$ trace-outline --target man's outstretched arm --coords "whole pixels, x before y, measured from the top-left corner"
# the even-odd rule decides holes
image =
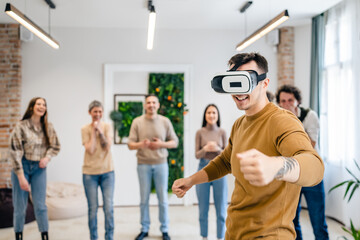
[[[207,173],[203,170],[201,170],[197,172],[189,177],[185,178],[178,179],[175,181],[174,182],[172,188],[173,193],[179,198],[182,198],[190,188],[194,185],[203,183],[208,182],[208,177]]]

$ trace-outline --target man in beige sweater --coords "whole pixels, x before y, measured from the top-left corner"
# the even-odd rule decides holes
[[[295,232],[292,220],[294,219],[301,186],[314,186],[322,180],[324,169],[323,162],[314,149],[299,120],[291,113],[276,106],[268,101],[266,93],[270,80],[265,77],[258,81],[253,90],[247,94],[233,94],[232,97],[238,109],[245,111],[245,115],[241,117],[234,123],[229,140],[229,143],[222,153],[213,160],[203,169],[190,177],[176,180],[173,185],[173,191],[178,197],[182,197],[193,185],[215,180],[231,172],[235,177],[235,186],[229,207],[226,223],[227,230],[225,239],[229,240],[250,239],[260,238],[266,240],[284,240],[295,239]],[[257,75],[267,74],[268,66],[266,59],[258,53],[242,53],[234,56],[228,61],[231,71],[256,71]]]
[[[160,230],[163,236],[163,240],[170,240],[168,233],[168,224],[169,224],[167,191],[168,187],[168,177],[169,173],[167,160],[168,154],[167,148],[176,148],[178,144],[178,139],[175,133],[172,125],[169,119],[157,113],[160,106],[158,98],[154,95],[148,95],[145,99],[145,114],[134,119],[132,123],[128,140],[128,146],[130,150],[137,150],[138,167],[137,168],[139,178],[141,201],[140,205],[141,211],[141,224],[142,226],[140,234],[134,240],[141,240],[147,237],[150,225],[149,206],[149,199],[151,188],[152,179],[153,179],[159,203],[159,219],[161,223]]]

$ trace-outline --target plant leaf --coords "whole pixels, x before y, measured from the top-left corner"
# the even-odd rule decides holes
[[[349,190],[354,183],[353,181],[349,181],[345,192],[344,195],[344,200],[346,196],[347,195]]]
[[[344,181],[338,184],[331,188],[328,192],[329,193],[335,189],[343,185],[349,181],[351,180],[346,180],[348,181]]]
[[[351,231],[348,229],[344,227],[342,227],[343,231],[344,231],[352,235]]]
[[[352,175],[354,179],[358,182],[360,182],[358,178],[347,168],[345,169],[349,172],[348,173]]]
[[[354,160],[354,162],[360,172],[360,168],[357,162]]]
[[[348,203],[350,201],[352,197],[356,190],[357,188],[358,190],[359,186],[357,183],[353,188],[350,195],[349,196]]]
[[[353,233],[355,229],[353,224],[352,219],[350,219],[350,224],[351,230]]]

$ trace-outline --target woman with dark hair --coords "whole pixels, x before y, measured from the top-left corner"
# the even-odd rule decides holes
[[[210,103],[205,109],[203,117],[203,121],[202,128],[197,131],[196,136],[196,144],[195,155],[197,159],[200,159],[198,171],[204,167],[214,158],[221,153],[221,151],[225,148],[227,141],[225,129],[220,128],[220,118],[219,111],[216,105]],[[208,216],[210,192],[210,187],[213,186],[213,196],[216,210],[217,222],[217,239],[223,239],[225,234],[225,225],[227,202],[227,178],[223,177],[214,181],[197,185],[196,189],[199,205],[199,211],[200,233],[204,240],[207,239],[208,233]]]
[[[12,179],[13,200],[14,210],[14,228],[16,239],[19,240],[23,239],[22,235],[25,220],[25,216],[29,192],[31,192],[35,215],[42,240],[48,240],[48,222],[47,207],[45,203],[46,195],[46,168],[51,158],[57,155],[60,150],[60,144],[53,126],[47,120],[47,110],[46,99],[39,97],[31,99],[31,100],[21,121],[15,127],[10,138],[10,158],[13,164]]]

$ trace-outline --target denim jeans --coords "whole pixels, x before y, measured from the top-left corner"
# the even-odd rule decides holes
[[[160,229],[161,232],[168,232],[169,219],[168,212],[168,191],[167,193],[168,185],[168,178],[169,172],[167,162],[162,164],[149,165],[147,164],[138,164],[137,168],[140,187],[140,203],[142,232],[148,232],[150,227],[149,204],[149,200],[151,188],[152,178],[154,179],[155,187],[156,192],[159,204],[159,220],[161,224]]]
[[[90,240],[98,240],[97,223],[98,197],[98,188],[100,187],[102,193],[103,201],[103,209],[105,217],[105,240],[113,240],[114,226],[113,199],[114,191],[114,182],[115,180],[114,171],[106,173],[97,175],[91,175],[83,174],[83,183],[88,204],[88,224],[90,232]]]
[[[318,185],[311,187],[302,187],[300,195],[299,204],[297,209],[296,216],[293,220],[297,236],[295,240],[302,240],[301,226],[300,225],[299,219],[301,208],[301,196],[304,195],[307,203],[310,219],[315,237],[316,240],[328,240],[329,238],[325,216],[325,200],[324,185],[322,180]]]
[[[31,187],[32,200],[34,208],[35,216],[38,226],[39,232],[48,232],[48,220],[47,207],[45,203],[46,197],[46,168],[39,168],[39,161],[30,161],[22,157],[22,162],[24,174]],[[14,223],[14,232],[22,232],[24,226],[29,192],[22,190],[16,174],[12,171],[11,175],[13,196],[14,215],[13,219]]]
[[[227,180],[226,176],[219,179],[215,180],[211,182],[196,185],[196,191],[198,199],[199,205],[199,215],[200,229],[200,233],[202,237],[208,237],[208,215],[209,207],[210,187],[213,186],[213,196],[215,205],[217,220],[217,238],[220,239],[224,238],[225,232],[225,226],[227,203],[227,196],[228,192],[227,185]],[[198,170],[200,170],[207,165],[211,161],[204,159],[200,159],[199,167]]]

